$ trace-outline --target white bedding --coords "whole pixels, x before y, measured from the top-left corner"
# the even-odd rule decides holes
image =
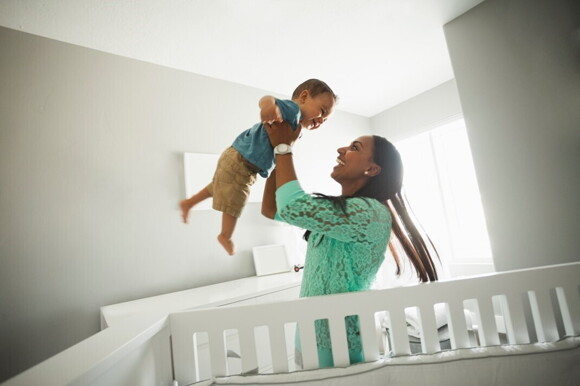
[[[220,377],[192,384],[196,386],[229,385],[326,385],[341,386],[364,385],[434,385],[449,386],[460,385],[464,386],[479,385],[491,386],[534,385],[542,386],[551,385],[580,385],[580,337],[568,337],[556,342],[515,345],[507,345],[479,348],[449,350],[433,354],[425,354],[386,358],[374,362],[359,364],[344,368],[321,369],[291,373]]]
[[[424,352],[421,345],[422,329],[419,313],[416,307],[405,309],[405,317],[407,325],[407,331],[411,352],[413,354]],[[443,350],[451,349],[450,335],[448,325],[446,305],[442,303],[439,303],[434,306],[435,320],[440,347]],[[470,343],[472,347],[480,346],[478,336],[478,327],[476,323],[476,314],[466,309],[465,308],[464,313],[466,323],[466,327]],[[385,342],[387,345],[383,343],[383,353],[391,344],[390,335],[391,323],[387,313],[383,312],[377,316],[380,325],[385,336]],[[504,344],[508,343],[506,335],[505,322],[502,316],[495,314],[495,319],[500,344]]]

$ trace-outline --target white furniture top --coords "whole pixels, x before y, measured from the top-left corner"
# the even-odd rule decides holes
[[[278,274],[263,276],[254,276],[176,292],[101,307],[101,328],[103,329],[116,323],[125,318],[139,314],[158,313],[170,313],[199,307],[218,306],[234,303],[265,294],[300,286],[303,273],[287,272]]]

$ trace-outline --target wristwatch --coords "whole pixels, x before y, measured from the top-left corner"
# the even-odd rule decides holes
[[[278,144],[274,149],[274,155],[282,155],[292,153],[292,148],[290,145],[286,144]]]

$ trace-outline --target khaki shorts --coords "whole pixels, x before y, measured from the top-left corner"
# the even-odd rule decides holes
[[[240,153],[232,147],[229,147],[221,154],[212,182],[206,187],[213,198],[212,208],[237,218],[240,216],[249,196],[251,186],[255,183],[259,169],[242,157]]]

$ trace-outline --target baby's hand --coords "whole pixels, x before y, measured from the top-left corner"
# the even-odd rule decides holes
[[[268,123],[281,122],[283,121],[281,113],[278,107],[275,102],[275,98],[271,97],[264,97],[260,102],[260,117],[262,123]]]

